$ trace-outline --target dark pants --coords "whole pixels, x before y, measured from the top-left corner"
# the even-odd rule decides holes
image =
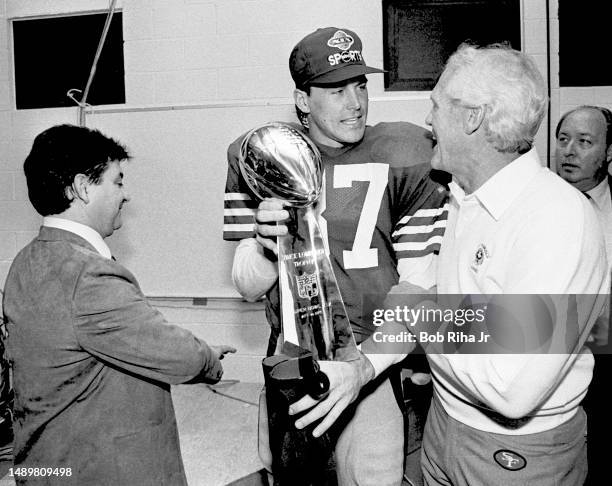
[[[602,354],[595,352],[595,364],[592,381],[582,405],[587,415],[587,443],[588,465],[589,471],[585,485],[598,486],[602,484],[602,478],[609,478],[604,481],[609,481],[611,476],[609,455],[610,439],[612,435],[612,416],[609,395],[612,383],[612,354]]]

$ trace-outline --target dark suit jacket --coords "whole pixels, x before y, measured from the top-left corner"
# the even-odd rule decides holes
[[[167,324],[162,315],[148,304],[133,275],[119,263],[103,258],[85,240],[70,232],[42,226],[39,236],[19,253],[12,264],[5,286],[4,309],[9,331],[8,354],[14,368],[15,410],[15,438],[14,451],[16,467],[71,467],[72,477],[47,476],[41,484],[110,485],[165,485],[176,486],[186,484],[169,385],[189,381],[217,381],[222,375],[221,364],[206,344],[184,329]]]

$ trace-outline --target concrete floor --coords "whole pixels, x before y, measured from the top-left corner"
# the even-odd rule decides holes
[[[210,388],[205,385],[182,385],[173,387],[172,393],[179,430],[182,454],[189,486],[224,486],[257,471],[262,467],[257,454],[257,403],[261,385],[254,383],[245,383],[230,381],[222,382]],[[14,486],[14,481],[6,475],[0,481],[0,486]]]
[[[258,410],[257,403],[262,384],[227,380],[211,387],[202,384],[192,385],[182,385],[171,388],[178,424],[182,455],[189,486],[260,486],[266,484],[265,479],[258,474],[262,467],[257,454],[257,424]],[[420,432],[427,409],[420,410],[423,406],[411,407],[408,451],[404,486],[422,486],[419,463],[420,451]],[[0,481],[0,486],[15,486],[14,480],[5,475]]]
[[[258,409],[257,405],[261,384],[222,382],[212,388],[216,393],[204,385],[183,385],[173,388],[173,397],[179,430],[182,454],[189,486],[222,486],[245,476],[262,468],[257,453],[257,425]]]

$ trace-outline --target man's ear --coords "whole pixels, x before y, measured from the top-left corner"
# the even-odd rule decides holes
[[[77,199],[87,204],[89,201],[88,188],[90,184],[89,178],[83,174],[77,174],[74,179],[71,187],[67,189],[73,196],[73,200]]]
[[[308,94],[304,91],[296,88],[293,93],[294,95],[294,100],[295,104],[302,112],[306,113],[310,113],[309,98]]]
[[[612,144],[608,146],[606,153],[606,161],[608,165],[612,160]]]
[[[470,107],[465,109],[465,113],[463,119],[463,127],[466,134],[470,135],[479,129],[483,123],[486,112],[486,105],[482,105],[477,107]]]

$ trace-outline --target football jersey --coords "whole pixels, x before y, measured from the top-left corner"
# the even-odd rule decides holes
[[[428,288],[435,283],[435,260],[446,223],[447,175],[431,170],[432,140],[428,130],[406,122],[393,122],[367,126],[363,139],[359,143],[336,148],[319,145],[324,171],[324,194],[315,206],[322,232],[326,236],[330,259],[356,340],[358,344],[374,332],[371,316],[372,309],[380,307],[388,291],[400,278]],[[242,136],[228,148],[228,169],[224,207],[224,239],[233,240],[254,237],[254,217],[259,201],[241,177],[238,161]],[[278,284],[268,292],[266,311],[268,319],[273,328],[273,339],[280,329]]]

